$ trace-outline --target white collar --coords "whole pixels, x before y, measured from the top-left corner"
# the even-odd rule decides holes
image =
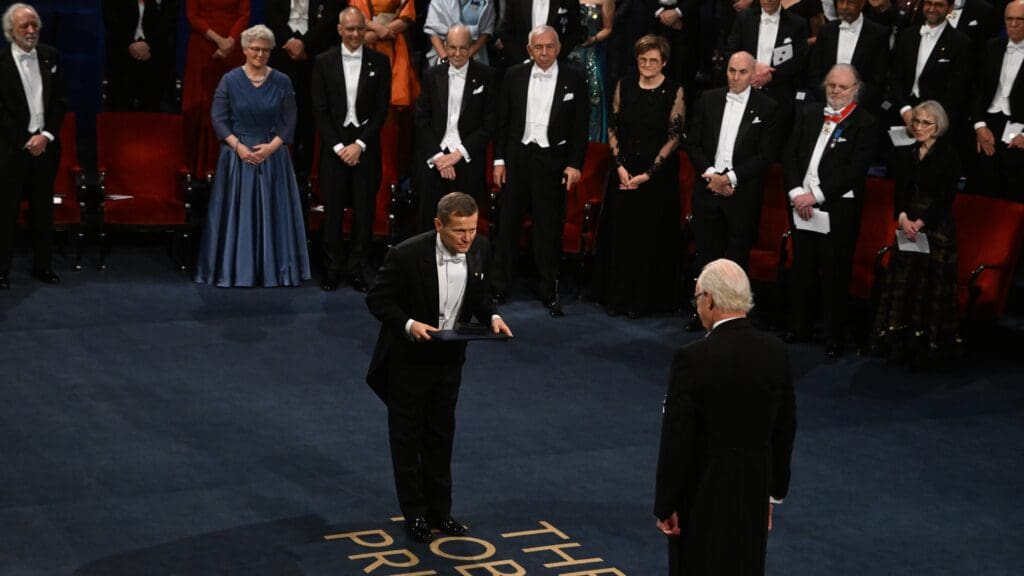
[[[349,56],[355,56],[361,58],[363,54],[363,44],[355,51],[350,51],[343,43],[341,46],[342,52],[342,56],[348,55]]]
[[[443,264],[445,259],[450,259],[459,257],[468,258],[467,254],[454,253],[448,250],[448,248],[444,245],[439,232],[435,236],[436,258],[438,265]]]
[[[12,55],[16,59],[23,56],[34,56],[38,53],[35,48],[28,52],[25,51],[19,46],[14,42],[10,43]]]
[[[550,73],[552,78],[557,78],[558,72],[558,64],[557,60],[546,70],[548,71],[542,70],[535,62],[531,69],[531,79],[535,73],[547,74]]]
[[[840,30],[847,29],[858,34],[863,25],[864,17],[863,12],[852,22],[848,22],[841,20],[839,26]]]
[[[733,316],[735,317],[726,318],[715,322],[712,327],[712,331],[717,328],[723,324],[731,321],[745,318],[745,316]]]

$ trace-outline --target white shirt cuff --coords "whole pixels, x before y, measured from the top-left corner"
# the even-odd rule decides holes
[[[816,200],[817,204],[824,204],[826,199],[824,195],[819,186],[812,186],[810,191],[814,196]]]
[[[405,332],[407,336],[411,338],[412,337],[411,330],[412,327],[414,323],[414,319],[410,318],[406,323],[405,328]]]
[[[443,156],[443,152],[438,152],[433,156],[427,159],[426,164],[430,169],[434,169],[437,159]]]
[[[771,504],[775,505],[779,505],[783,503],[784,499],[777,499],[773,497],[770,497],[769,500]]]
[[[495,159],[493,163],[494,166],[504,166],[505,164],[504,160],[502,159]]]
[[[346,146],[342,143],[339,143],[333,147],[333,152],[336,154],[340,153],[340,151]]]
[[[979,121],[974,124],[973,127],[976,130],[983,127],[987,127],[987,125],[985,121]]]
[[[362,152],[365,152],[366,148],[366,144],[361,139],[357,139],[355,142],[360,146]]]
[[[464,146],[460,144],[456,148],[462,155],[463,159],[468,163],[471,161],[468,152]]]
[[[738,181],[734,171],[733,170],[729,170],[726,174],[734,190],[737,186]]]
[[[912,106],[906,105],[900,109],[899,113],[901,116],[906,112],[912,110]]]
[[[797,196],[801,195],[806,191],[801,187],[794,187],[787,193],[790,200],[793,201]]]
[[[715,171],[714,166],[709,166],[703,171],[702,176],[710,176],[715,174]]]
[[[45,137],[51,142],[53,142],[55,138],[53,134],[47,131],[41,131],[41,134]]]

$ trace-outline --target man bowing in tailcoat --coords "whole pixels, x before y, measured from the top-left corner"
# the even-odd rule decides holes
[[[469,58],[471,35],[466,25],[458,24],[450,28],[445,39],[448,60],[429,69],[423,76],[421,92],[416,104],[415,123],[418,153],[416,165],[420,207],[420,231],[432,228],[438,200],[447,192],[462,191],[480,201],[486,192],[487,149],[497,124],[497,96],[494,69]]]
[[[382,324],[366,381],[387,404],[390,446],[399,503],[410,535],[419,542],[430,542],[433,528],[454,536],[463,536],[468,528],[451,517],[452,495],[451,462],[456,406],[467,343],[436,341],[437,331],[453,329],[457,322],[467,322],[473,317],[489,326],[494,334],[513,335],[492,305],[486,275],[490,257],[489,246],[485,238],[476,236],[478,211],[475,201],[467,194],[455,192],[444,196],[436,207],[435,230],[423,232],[391,248],[366,299],[369,310]]]

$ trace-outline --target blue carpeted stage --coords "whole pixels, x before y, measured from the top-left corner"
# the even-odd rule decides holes
[[[551,320],[534,301],[515,300],[502,310],[518,338],[507,344],[481,343],[471,346],[461,398],[455,458],[455,514],[470,525],[473,539],[413,545],[397,522],[383,407],[362,381],[378,327],[357,294],[347,289],[328,294],[316,289],[226,290],[197,285],[173,270],[159,246],[116,249],[105,272],[72,272],[58,259],[63,286],[46,287],[28,278],[25,256],[15,260],[11,289],[0,297],[0,575],[267,575],[374,575],[515,573],[516,565],[531,575],[664,574],[665,548],[650,511],[663,392],[672,348],[699,336],[683,333],[678,315],[634,321],[608,317],[591,303],[572,304],[562,320]],[[1020,495],[1024,466],[1024,389],[1020,362],[991,352],[957,373],[910,374],[850,354],[834,364],[823,363],[820,347],[794,346],[800,423],[789,499],[778,510],[768,552],[769,574],[1024,574],[1024,499]]]

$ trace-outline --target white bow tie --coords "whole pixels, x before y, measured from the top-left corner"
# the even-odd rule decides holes
[[[779,16],[777,13],[773,15],[769,15],[762,13],[761,16],[761,24],[777,24],[779,21]]]
[[[736,94],[731,92],[727,92],[726,97],[727,103],[732,102],[742,104],[743,102],[743,94]]]
[[[550,80],[554,77],[551,71],[541,72],[543,71],[536,71],[531,75],[536,79]]]
[[[1008,42],[1006,50],[1006,54],[1024,53],[1024,42],[1017,44],[1012,43],[1014,42]]]
[[[353,54],[343,53],[343,59],[346,60],[360,60],[361,58],[361,54]]]
[[[920,30],[920,34],[923,38],[927,37],[931,37],[937,35],[939,28],[937,27],[934,28],[930,27],[926,24],[922,25]]]
[[[36,59],[37,55],[35,50],[28,53],[18,53],[17,57],[18,57],[19,61],[24,62],[29,62]]]
[[[841,30],[854,31],[855,29],[853,23],[842,21],[839,26],[840,31]]]
[[[445,254],[442,254],[442,264],[452,263],[455,264],[460,264],[465,261],[465,255],[459,254],[453,256],[449,256]]]
[[[457,69],[453,66],[450,66],[448,72],[449,77],[456,77],[465,78],[466,76],[467,66],[464,65],[461,69]]]

